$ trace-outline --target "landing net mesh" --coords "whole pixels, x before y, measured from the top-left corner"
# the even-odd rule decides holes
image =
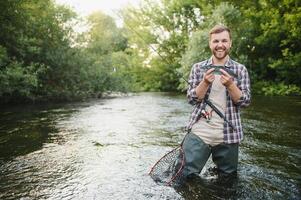
[[[172,186],[170,185],[178,184],[183,180],[183,176],[182,172],[184,167],[185,159],[184,153],[182,147],[183,146],[178,146],[178,147],[174,149],[166,154],[154,165],[149,173],[149,174],[153,180],[159,184]]]

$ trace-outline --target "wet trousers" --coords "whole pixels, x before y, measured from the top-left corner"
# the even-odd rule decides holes
[[[184,177],[187,177],[191,175],[198,175],[201,171],[205,165],[210,155],[212,154],[212,160],[216,165],[218,172],[225,174],[231,174],[236,173],[237,169],[238,161],[238,143],[232,144],[228,144],[222,143],[215,146],[211,146],[203,142],[201,138],[196,135],[192,133],[188,133],[185,138],[182,145],[185,157],[185,163],[184,167],[183,172]]]

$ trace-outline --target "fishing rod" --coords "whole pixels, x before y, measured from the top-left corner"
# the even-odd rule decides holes
[[[114,11],[112,11],[116,14],[117,14],[120,19],[123,20],[126,25],[130,28],[129,30],[136,34],[143,42],[155,52],[157,53],[162,60],[168,64],[172,64],[173,63],[169,63],[155,48],[144,39],[142,35],[138,32],[130,25],[126,22],[118,12]],[[210,101],[208,97],[206,98],[204,98],[204,102],[212,108],[217,114],[220,117],[227,123],[228,123],[231,128],[234,129],[234,127],[232,123],[226,119],[225,115]],[[221,69],[225,70],[226,72],[235,77],[237,77],[237,75],[232,71],[228,69],[224,66],[220,66],[206,65],[207,66],[203,66],[206,70],[207,71],[212,68],[214,68],[214,71],[212,71],[216,74],[220,74],[221,73],[220,70]],[[183,76],[183,75],[178,73],[178,74],[187,84],[191,86],[191,83],[188,82]]]
[[[120,13],[113,10],[112,11],[130,28],[129,30],[136,34],[145,44],[149,47],[165,62],[170,65],[172,65],[172,63],[171,63],[164,58],[157,50],[157,49],[147,42],[141,34],[133,28],[130,24],[125,21]],[[221,74],[220,69],[222,69],[232,76],[238,78],[237,74],[236,74],[231,70],[227,68],[224,66],[217,66],[211,65],[207,65],[205,66],[201,66],[207,71],[212,68],[214,68],[214,69],[213,73],[217,74]],[[181,74],[177,71],[176,70],[177,75],[179,75],[186,83],[190,85],[190,83],[184,78],[182,74]]]
[[[224,121],[228,124],[229,124],[230,127],[234,130],[235,128],[231,122],[227,120],[225,116],[208,98],[205,98],[204,100],[206,104],[210,106],[217,114],[218,115],[223,119],[224,119]]]

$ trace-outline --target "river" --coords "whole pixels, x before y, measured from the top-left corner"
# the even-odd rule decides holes
[[[208,161],[200,179],[186,184],[180,188],[174,188],[156,184],[148,175],[149,170],[157,160],[167,152],[178,145],[184,136],[184,128],[192,108],[187,102],[184,95],[179,95],[167,93],[139,93],[116,98],[92,100],[86,102],[43,105],[9,106],[0,108],[0,199],[135,199],[277,199],[300,199],[301,175],[301,143],[300,139],[301,129],[301,97],[254,97],[251,106],[242,112],[245,135],[244,140],[240,146],[238,177],[230,184],[221,183],[215,176],[207,174],[205,170],[213,166],[212,161]]]

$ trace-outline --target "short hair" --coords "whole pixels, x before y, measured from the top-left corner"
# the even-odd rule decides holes
[[[229,33],[230,40],[231,38],[231,32],[229,28],[223,25],[216,25],[210,30],[209,34],[209,38],[211,38],[211,35],[214,34],[220,33],[226,31]]]

